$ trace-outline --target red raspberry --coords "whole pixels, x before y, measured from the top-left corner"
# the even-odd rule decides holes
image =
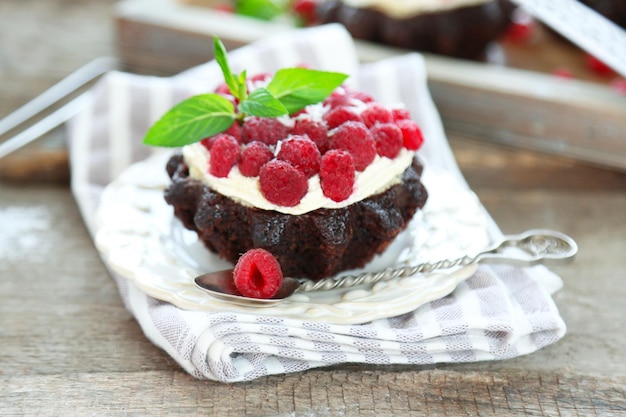
[[[230,135],[223,133],[219,133],[215,138],[211,147],[209,170],[209,173],[217,177],[227,177],[231,169],[237,162],[240,156],[240,146],[236,139]]]
[[[292,7],[294,12],[302,21],[306,25],[313,25],[317,21],[316,10],[316,0],[296,0]]]
[[[272,203],[282,206],[291,207],[296,206],[308,191],[308,180],[302,172],[285,161],[274,159],[265,164],[261,169],[259,173],[260,187],[262,193],[266,199]]]
[[[411,117],[409,111],[405,109],[401,109],[397,108],[391,110],[393,119],[394,121],[410,119]]]
[[[332,109],[323,116],[323,118],[327,125],[329,129],[335,128],[349,121],[353,121],[360,122],[361,120],[360,116],[353,110],[348,107],[342,106],[340,107],[336,107]]]
[[[272,74],[268,73],[260,73],[249,77],[248,78],[247,80],[251,82],[255,82],[264,81],[270,78]]]
[[[362,171],[373,161],[376,156],[376,146],[371,134],[362,122],[354,122],[350,121],[345,123],[338,127],[331,138],[331,147],[334,149],[340,149],[348,151],[353,157],[356,170]]]
[[[339,87],[332,92],[331,95],[324,100],[324,104],[330,107],[331,109],[336,107],[347,106],[351,105],[351,97],[348,93],[347,89],[344,87]]]
[[[375,141],[378,155],[390,158],[391,159],[395,158],[398,154],[403,146],[403,135],[401,129],[396,125],[392,123],[379,123],[372,127],[370,130]]]
[[[318,122],[308,119],[299,119],[301,120],[296,120],[294,128],[292,130],[292,134],[297,135],[308,136],[317,146],[321,154],[323,154],[329,149],[329,141],[327,128],[323,122]]]
[[[530,43],[535,38],[537,26],[533,17],[521,8],[517,8],[512,14],[511,19],[511,23],[504,33],[504,39],[514,43]]]
[[[613,69],[602,61],[594,56],[590,54],[585,54],[586,65],[589,70],[598,75],[607,77],[613,75],[614,73]]]
[[[238,143],[240,143],[241,133],[241,129],[238,123],[234,121],[233,125],[223,132],[203,139],[200,142],[206,149],[210,151],[216,139],[222,134],[228,134],[236,139]]]
[[[257,83],[261,82],[265,82],[267,80],[271,77],[271,74],[267,73],[260,73],[249,77],[246,80],[246,84],[248,93],[249,93],[256,88]]]
[[[534,38],[535,30],[535,25],[533,21],[529,20],[530,21],[516,21],[512,23],[507,29],[504,36],[506,39],[513,43],[529,43]]]
[[[288,139],[281,142],[280,149],[277,155],[277,159],[286,161],[304,173],[307,179],[318,173],[319,169],[321,155],[316,145],[312,140],[305,136],[293,136]]]
[[[377,123],[390,123],[393,121],[393,117],[391,111],[385,107],[380,104],[376,103],[370,103],[361,114],[361,119],[369,129]]]
[[[232,136],[240,143],[241,143],[241,127],[237,121],[235,121],[228,129],[223,132],[229,134]]]
[[[268,299],[272,297],[278,292],[283,280],[283,275],[282,270],[278,261],[269,251],[259,248],[247,250],[238,260],[233,271],[233,278],[235,286],[244,297]]]
[[[320,181],[323,194],[327,197],[337,202],[345,200],[352,194],[355,178],[355,172],[354,161],[349,152],[337,149],[328,151],[322,158],[320,168]]]
[[[374,97],[371,95],[362,91],[360,91],[350,92],[350,96],[355,99],[362,101],[364,103],[370,103],[374,102]]]
[[[257,140],[265,143],[268,145],[275,145],[277,141],[285,138],[288,133],[288,128],[277,119],[273,118],[265,118],[253,116],[245,119],[242,128],[242,142],[247,143]]]
[[[201,145],[205,147],[209,152],[218,136],[216,135],[202,139],[201,142],[200,140]]]
[[[255,177],[259,175],[260,168],[266,163],[273,159],[274,155],[270,148],[265,143],[257,141],[253,141],[246,146],[242,152],[238,167],[242,175],[249,177]]]
[[[415,150],[419,149],[422,145],[424,141],[422,132],[418,125],[414,121],[410,120],[399,120],[396,124],[400,129],[402,133],[404,147],[409,150]]]
[[[223,82],[216,87],[214,91],[216,94],[225,95],[232,95],[232,94],[228,86],[225,82]]]

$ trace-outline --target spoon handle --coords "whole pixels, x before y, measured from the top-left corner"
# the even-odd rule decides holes
[[[571,261],[578,251],[577,245],[573,239],[562,233],[555,231],[543,229],[533,229],[518,235],[505,236],[493,245],[473,256],[465,256],[456,258],[386,269],[382,271],[343,276],[338,279],[329,278],[316,281],[304,281],[297,291],[306,292],[342,288],[374,283],[436,270],[445,269],[477,263],[504,263],[519,266],[530,266],[542,263],[560,263]]]

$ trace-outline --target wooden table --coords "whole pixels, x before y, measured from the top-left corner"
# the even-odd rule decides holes
[[[4,178],[0,183],[0,416],[33,415],[67,416],[74,415],[360,415],[367,416],[416,415],[514,415],[607,416],[626,415],[626,339],[623,328],[626,311],[624,277],[626,269],[626,174],[531,152],[522,152],[456,136],[450,138],[460,165],[473,188],[504,231],[515,232],[536,226],[564,230],[578,241],[581,253],[574,264],[555,268],[566,284],[554,297],[569,330],[560,342],[528,356],[500,362],[429,366],[344,366],[262,378],[252,382],[231,385],[195,380],[182,371],[168,355],[149,342],[123,304],[84,227],[67,182],[58,165],[44,178]],[[113,28],[110,21],[112,0],[27,2],[4,0],[0,5],[0,116],[6,114],[74,69],[97,56],[113,54]],[[62,152],[64,135],[61,131],[21,154],[27,160],[46,143]]]

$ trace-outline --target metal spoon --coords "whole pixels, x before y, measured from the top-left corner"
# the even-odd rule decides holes
[[[202,274],[194,279],[196,286],[216,298],[241,305],[262,307],[276,304],[297,292],[306,292],[346,288],[400,278],[426,272],[479,263],[503,263],[518,266],[530,266],[540,264],[554,264],[563,263],[573,260],[578,250],[577,243],[567,235],[556,231],[540,229],[533,229],[518,235],[505,236],[493,245],[473,256],[465,256],[455,259],[447,259],[436,262],[390,268],[379,272],[368,272],[357,275],[343,276],[337,279],[330,278],[314,281],[285,277],[277,294],[271,299],[259,299],[242,296],[233,283],[232,269]],[[510,250],[504,253],[506,248],[515,248],[519,250]]]

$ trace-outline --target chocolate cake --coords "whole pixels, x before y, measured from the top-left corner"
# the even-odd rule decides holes
[[[419,0],[403,3],[403,9],[391,13],[385,1],[368,1],[326,0],[319,3],[317,9],[317,17],[323,23],[337,22],[343,24],[355,38],[413,50],[469,59],[483,59],[487,45],[505,32],[510,23],[510,15],[515,7],[507,0],[474,1],[461,1],[458,6],[450,7],[454,2],[446,1],[437,7],[410,7],[421,2]],[[364,6],[354,6],[361,3]]]
[[[180,153],[171,158],[167,166],[168,173],[172,179],[172,185],[166,190],[165,200],[174,207],[175,214],[188,229],[196,231],[207,248],[234,264],[241,254],[252,248],[264,248],[271,252],[278,260],[285,275],[309,278],[314,280],[334,275],[345,270],[362,267],[376,255],[382,252],[407,225],[417,210],[425,204],[427,193],[420,181],[422,165],[415,159],[402,175],[402,181],[383,192],[346,207],[337,209],[320,209],[301,215],[291,215],[244,206],[216,192],[198,180],[189,177],[189,170]]]
[[[181,148],[168,162],[167,170],[172,182],[163,195],[185,227],[193,231],[209,250],[238,266],[249,272],[243,281],[256,286],[259,270],[256,258],[265,266],[272,266],[274,281],[281,275],[317,280],[363,266],[387,248],[408,225],[417,210],[424,206],[428,195],[420,180],[423,168],[416,155],[424,140],[421,130],[402,106],[386,107],[376,102],[373,97],[342,84],[349,75],[301,68],[283,68],[274,74],[260,74],[249,77],[232,75],[223,45],[215,39],[216,56],[226,81],[211,93],[194,96],[176,105],[151,127],[143,142],[149,144]]]

